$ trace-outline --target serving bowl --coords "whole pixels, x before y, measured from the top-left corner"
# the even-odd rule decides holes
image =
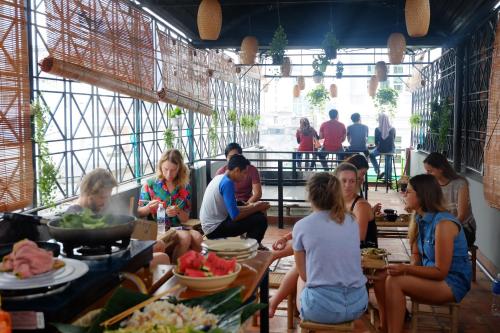
[[[177,267],[173,268],[173,273],[178,279],[180,284],[185,286],[193,290],[206,292],[219,291],[224,289],[234,281],[238,275],[241,270],[241,265],[237,262],[233,273],[221,276],[194,277],[186,276],[181,274],[177,272]]]

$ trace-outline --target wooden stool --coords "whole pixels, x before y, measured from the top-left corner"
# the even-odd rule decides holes
[[[297,294],[293,293],[287,296],[287,325],[288,329],[293,329],[295,325],[294,324],[295,306],[296,308],[295,299],[296,295]],[[279,288],[284,277],[286,273],[270,272],[269,275],[269,288]],[[278,307],[279,311],[285,308]]]
[[[420,311],[419,308],[420,303],[412,300],[412,309],[411,332],[415,333],[419,331],[419,329],[426,328],[440,328],[442,327],[431,326],[421,327],[423,326],[418,327],[418,320],[425,316],[430,316],[448,318],[450,323],[445,329],[447,329],[453,333],[458,333],[458,323],[459,303],[448,303],[441,305],[427,305],[431,307],[431,312],[427,311]],[[440,313],[435,310],[440,307],[448,307],[449,313]]]
[[[335,332],[335,331],[352,332],[354,328],[354,322],[350,321],[342,323],[334,324],[325,324],[308,321],[300,321],[301,333],[312,333],[316,331],[320,331]]]
[[[468,250],[471,255],[472,276],[472,281],[476,282],[476,267],[477,253],[478,247],[475,245],[473,245],[468,248]]]

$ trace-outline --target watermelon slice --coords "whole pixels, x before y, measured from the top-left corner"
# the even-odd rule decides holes
[[[180,257],[178,259],[178,269],[179,273],[184,273],[188,268],[190,269],[194,269],[199,270],[202,266],[205,258],[199,253],[195,251],[191,250],[190,250]]]
[[[214,276],[226,275],[234,271],[236,264],[236,259],[227,260],[219,257],[214,253],[210,251],[204,265]]]
[[[206,272],[202,271],[202,270],[188,268],[185,270],[185,274],[186,276],[195,277],[206,277]]]

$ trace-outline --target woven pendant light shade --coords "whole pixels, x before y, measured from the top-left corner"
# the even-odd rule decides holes
[[[336,84],[331,84],[330,87],[330,96],[334,98],[337,97],[337,88]]]
[[[376,63],[375,70],[377,78],[379,82],[383,82],[387,80],[387,67],[385,62],[384,61],[380,61]]]
[[[403,61],[405,53],[406,47],[406,41],[404,35],[400,33],[393,33],[389,36],[387,44],[389,60],[390,64],[399,64]]]
[[[198,9],[197,20],[197,24],[200,37],[203,40],[217,40],[219,36],[221,28],[222,22],[222,10],[220,4],[218,0],[203,0],[200,4]]]
[[[297,79],[297,83],[300,89],[300,90],[304,90],[305,88],[305,78],[303,76],[299,76]]]
[[[429,0],[406,0],[405,9],[405,17],[407,30],[409,37],[422,37],[427,35],[428,30],[430,22],[430,7]]]
[[[287,77],[290,76],[291,70],[291,62],[289,57],[285,57],[283,58],[283,62],[281,65],[281,73],[283,77]]]
[[[300,95],[300,90],[301,90],[298,84],[295,84],[293,88],[293,96],[294,98],[298,98]]]
[[[240,58],[241,64],[249,65],[253,65],[255,62],[255,58],[258,51],[258,41],[256,37],[252,36],[246,36],[242,41],[241,45],[241,49]]]
[[[372,75],[369,81],[368,88],[368,93],[370,97],[374,97],[376,93],[376,91],[378,87],[378,80],[376,76],[377,75]]]

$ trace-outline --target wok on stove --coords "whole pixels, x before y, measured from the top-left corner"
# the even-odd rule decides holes
[[[134,228],[136,218],[134,216],[126,215],[107,215],[105,220],[106,226],[94,229],[82,228],[64,228],[60,226],[62,217],[55,218],[48,222],[47,226],[50,234],[55,240],[65,244],[71,244],[74,246],[90,246],[105,245],[114,243],[117,241],[126,241],[128,243]]]

